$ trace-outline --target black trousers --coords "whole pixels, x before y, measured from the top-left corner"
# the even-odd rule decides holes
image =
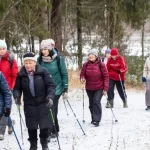
[[[59,125],[57,115],[58,117],[58,107],[59,99],[61,95],[55,95],[53,103],[53,107],[52,107],[54,118],[56,130],[56,132],[59,132]],[[55,133],[55,129],[53,126],[52,133]]]
[[[37,129],[28,129],[29,140],[32,141],[36,141],[38,139],[37,136]],[[48,132],[48,128],[43,128],[45,129],[40,129],[40,132],[39,137],[42,139],[47,139],[49,135]]]
[[[90,90],[86,90],[89,100],[89,107],[91,114],[92,121],[96,121],[99,122],[101,121],[102,113],[101,101],[103,90],[98,90],[94,91]]]
[[[114,92],[115,84],[117,89],[117,90],[123,102],[125,102],[127,98],[126,91],[125,93],[124,81],[115,81],[116,80],[109,79],[109,88],[107,93],[108,95],[108,101],[115,99],[114,98]],[[122,84],[121,86],[121,82],[122,82]],[[123,88],[122,86],[123,85]]]

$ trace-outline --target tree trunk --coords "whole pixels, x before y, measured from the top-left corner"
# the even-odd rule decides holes
[[[32,52],[36,53],[35,52],[35,48],[34,41],[34,37],[32,35],[31,38],[32,48]]]
[[[77,0],[77,33],[78,47],[78,64],[79,70],[82,66],[82,22],[81,18],[82,18],[81,8],[82,4],[81,5],[81,0]]]
[[[61,10],[62,6],[62,0],[59,0],[55,1],[57,0],[52,0],[52,5],[51,20],[51,36],[55,41],[56,45],[56,49],[57,47],[61,52],[62,50],[62,18],[61,14],[62,14]]]

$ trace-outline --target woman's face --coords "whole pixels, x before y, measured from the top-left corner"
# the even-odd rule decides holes
[[[96,56],[93,54],[89,54],[88,57],[89,60],[93,62],[96,60]]]
[[[49,54],[49,50],[47,49],[42,49],[41,51],[43,55],[44,56],[48,56]]]
[[[4,48],[0,47],[0,55],[5,55],[7,51],[6,48]]]
[[[106,53],[106,58],[110,58],[111,54],[110,56],[110,53]]]
[[[27,71],[30,72],[35,70],[36,62],[32,60],[25,60],[24,63],[24,65]]]

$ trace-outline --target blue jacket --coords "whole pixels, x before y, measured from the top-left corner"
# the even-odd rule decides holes
[[[0,73],[0,114],[3,114],[4,108],[11,108],[12,102],[12,97],[11,90],[10,90],[6,80],[1,71]]]

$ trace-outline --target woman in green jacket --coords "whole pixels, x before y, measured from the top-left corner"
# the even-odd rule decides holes
[[[47,69],[52,76],[53,79],[56,86],[56,91],[54,100],[53,109],[55,124],[57,133],[55,134],[55,129],[53,128],[51,132],[51,137],[56,137],[56,134],[58,135],[59,130],[58,117],[57,119],[58,109],[58,104],[60,96],[68,92],[68,74],[65,63],[63,56],[62,56],[58,53],[56,49],[54,49],[50,39],[46,39],[41,42],[41,49],[39,57],[37,61],[41,66],[47,68]]]

